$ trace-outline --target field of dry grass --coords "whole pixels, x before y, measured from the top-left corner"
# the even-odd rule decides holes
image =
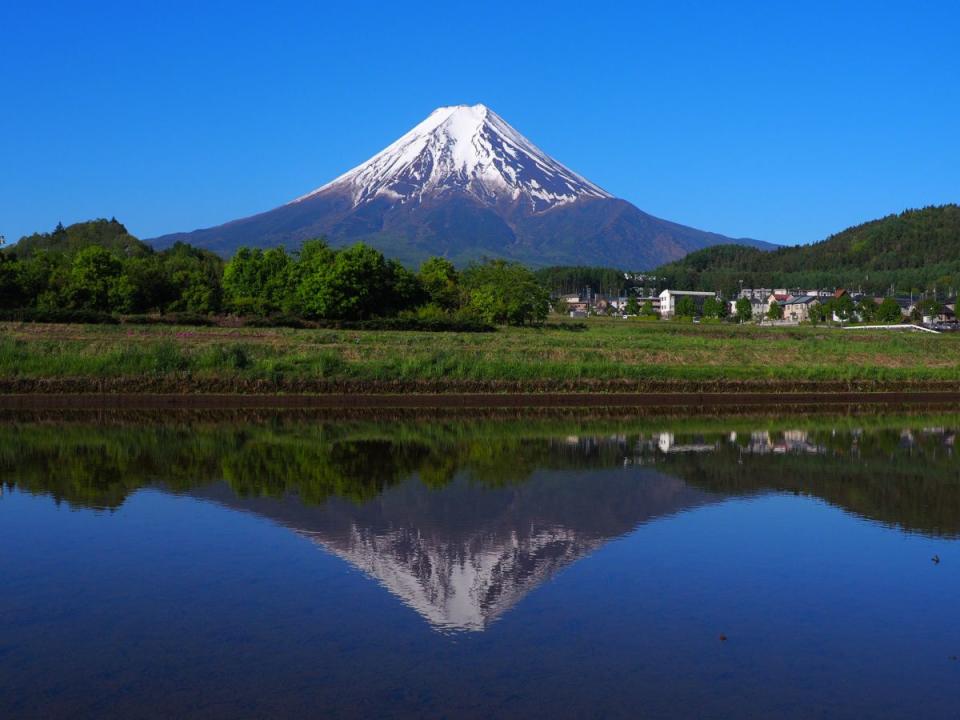
[[[78,379],[113,381],[123,378],[154,382],[159,379],[201,387],[207,382],[222,391],[233,384],[241,391],[254,386],[282,390],[309,389],[310,383],[427,383],[433,386],[515,382],[536,389],[541,385],[593,388],[625,384],[707,383],[717,385],[807,383],[937,383],[940,387],[960,379],[960,336],[888,331],[850,331],[821,327],[776,328],[719,324],[643,323],[597,318],[580,330],[549,328],[505,328],[493,333],[448,333],[200,327],[0,324],[0,381]]]

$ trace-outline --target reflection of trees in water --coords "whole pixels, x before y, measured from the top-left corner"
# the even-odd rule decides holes
[[[697,487],[714,492],[734,495],[778,491],[814,496],[866,518],[912,530],[960,537],[960,465],[954,452],[955,432],[944,428],[929,428],[925,430],[880,429],[867,432],[854,431],[836,432],[828,430],[807,432],[756,433],[731,437],[717,442],[712,452],[706,456],[694,453],[645,453],[647,457],[653,455],[659,468]]]
[[[960,536],[960,475],[954,451],[954,431],[916,421],[912,430],[889,428],[862,430],[856,428],[766,431],[644,432],[590,436],[582,425],[568,436],[560,425],[483,422],[310,423],[275,420],[251,425],[211,424],[91,425],[79,423],[6,425],[0,435],[0,482],[82,507],[116,508],[137,488],[158,484],[177,492],[224,479],[240,497],[279,497],[294,494],[304,503],[319,504],[334,496],[362,503],[379,495],[384,489],[414,475],[430,488],[443,489],[460,472],[482,487],[524,483],[537,470],[613,468],[628,463],[651,464],[702,489],[729,495],[780,490],[814,495],[866,517],[926,532]]]

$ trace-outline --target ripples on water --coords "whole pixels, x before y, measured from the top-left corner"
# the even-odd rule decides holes
[[[949,415],[799,418],[585,418],[512,415],[483,420],[400,417],[372,420],[305,414],[79,415],[70,418],[14,415],[0,419],[0,570],[0,717],[527,716],[955,717],[960,668],[954,600],[960,587],[960,470],[953,447],[960,417]]]

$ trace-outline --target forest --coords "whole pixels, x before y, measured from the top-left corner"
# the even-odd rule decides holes
[[[518,264],[494,259],[459,269],[442,257],[429,258],[415,273],[363,243],[336,250],[320,239],[307,240],[293,253],[281,247],[266,250],[242,248],[227,262],[213,253],[181,243],[159,252],[136,239],[115,219],[100,219],[29,236],[0,253],[0,308],[8,312],[18,310],[55,316],[73,312],[121,314],[184,313],[361,321],[370,319],[405,317],[413,320],[522,325],[544,321],[549,309],[548,293],[529,270]]]
[[[905,294],[927,292],[941,299],[956,294],[960,284],[960,205],[951,204],[907,211],[849,228],[815,244],[781,248],[771,252],[738,245],[720,245],[693,252],[682,259],[659,267],[653,274],[664,278],[664,286],[678,289],[721,291],[729,297],[741,287],[828,288],[843,287],[876,294]]]

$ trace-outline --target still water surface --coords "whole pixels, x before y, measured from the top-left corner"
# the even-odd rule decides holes
[[[207,717],[957,717],[960,712],[960,464],[953,448],[960,416],[840,417],[813,419],[595,419],[503,417],[487,420],[392,418],[377,421],[309,416],[98,416],[94,418],[4,417],[0,425],[0,718]]]

